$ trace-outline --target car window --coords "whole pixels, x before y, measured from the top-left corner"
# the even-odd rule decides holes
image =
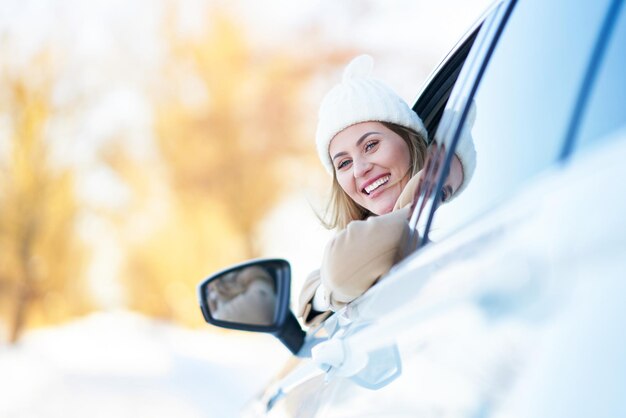
[[[608,1],[586,2],[573,7],[566,1],[552,1],[530,0],[516,4],[483,75],[473,100],[475,118],[468,118],[464,129],[470,132],[476,152],[475,171],[471,180],[461,195],[439,208],[429,235],[435,240],[477,218],[517,191],[532,178],[557,161],[561,152],[574,102],[581,85],[594,43],[605,15]],[[455,90],[450,103],[464,101],[454,100]]]
[[[453,87],[459,76],[461,69],[476,38],[481,26],[481,22],[458,44],[450,55],[445,60],[441,67],[437,69],[425,88],[420,94],[413,108],[423,121],[428,133],[436,131],[442,116],[444,108],[451,93]]]
[[[600,66],[589,100],[586,113],[584,114],[578,135],[578,152],[582,151],[601,143],[604,139],[609,138],[611,133],[626,126],[626,14],[623,7],[617,20],[612,35],[608,43],[604,58]]]

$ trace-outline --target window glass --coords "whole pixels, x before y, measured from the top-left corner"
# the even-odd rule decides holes
[[[474,98],[475,120],[468,120],[464,130],[470,131],[476,152],[475,171],[465,190],[451,202],[439,208],[429,235],[435,240],[480,216],[517,191],[532,178],[555,162],[561,152],[569,119],[609,0],[578,3],[574,7],[567,1],[554,1],[530,0],[517,3],[496,47]]]
[[[578,138],[578,149],[583,150],[600,143],[605,139],[610,137],[611,133],[626,126],[626,14],[622,5],[622,11],[618,18],[593,87],[588,106],[582,120]]]

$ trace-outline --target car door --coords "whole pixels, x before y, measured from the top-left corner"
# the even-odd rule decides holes
[[[566,1],[504,1],[483,24],[446,105],[435,136],[436,164],[431,164],[428,181],[435,185],[421,196],[420,234],[433,240],[414,253],[362,297],[334,316],[337,324],[343,331],[335,341],[340,343],[345,362],[366,356],[366,365],[379,368],[379,374],[401,366],[401,373],[390,383],[374,392],[355,384],[346,370],[338,370],[317,393],[318,416],[361,416],[365,413],[399,416],[489,416],[516,381],[533,350],[533,342],[540,337],[568,293],[567,281],[586,278],[577,268],[585,268],[576,240],[584,241],[573,226],[580,211],[573,212],[571,203],[585,207],[571,187],[577,168],[566,166],[567,149],[578,105],[615,2],[607,0],[574,5]],[[468,131],[477,152],[476,169],[465,191],[448,204],[439,205],[440,190],[452,152]],[[393,347],[399,352],[400,364],[393,362]]]
[[[576,244],[582,261],[571,261],[577,273],[569,278],[569,285],[574,288],[568,302],[550,325],[552,331],[536,341],[538,354],[504,405],[493,415],[511,417],[609,417],[626,416],[626,403],[623,393],[626,383],[626,361],[623,354],[626,350],[626,311],[624,303],[626,262],[626,223],[622,219],[626,209],[626,187],[622,180],[626,175],[623,157],[626,153],[626,80],[624,73],[626,66],[626,16],[622,2],[613,2],[596,49],[596,59],[589,66],[586,87],[581,90],[575,111],[581,116],[573,118],[567,164],[572,168],[567,179],[572,188],[580,190],[579,199],[560,202],[562,208],[576,206],[574,210],[562,211],[570,217],[579,216],[575,234],[585,237]],[[571,233],[562,240],[570,241]]]

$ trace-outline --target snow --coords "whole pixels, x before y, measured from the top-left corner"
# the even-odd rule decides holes
[[[125,311],[96,313],[63,326],[33,331],[25,335],[17,346],[0,346],[0,417],[7,418],[46,417],[128,417],[232,417],[266,385],[279,370],[291,354],[272,336],[235,332],[219,332],[214,329],[200,330],[188,330]]]

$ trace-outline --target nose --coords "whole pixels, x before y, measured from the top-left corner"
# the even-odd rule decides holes
[[[353,171],[355,179],[356,178],[362,177],[365,175],[371,170],[372,166],[371,162],[370,162],[365,158],[355,158],[353,162],[353,167],[354,167]]]

